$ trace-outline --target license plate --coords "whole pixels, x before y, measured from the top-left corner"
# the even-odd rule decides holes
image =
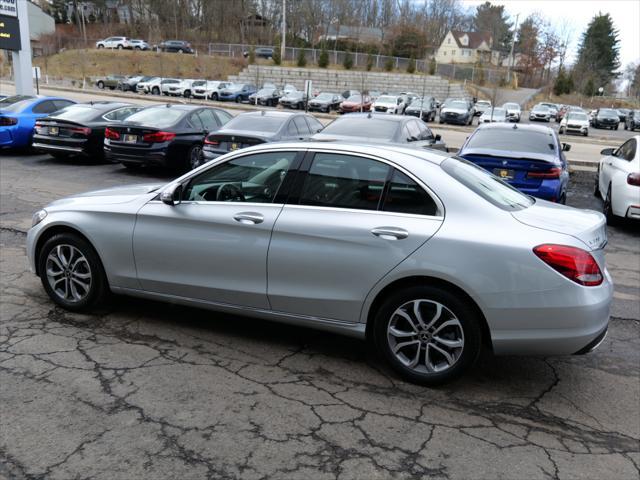
[[[59,134],[59,127],[49,127],[48,131],[49,135],[55,136]]]
[[[232,151],[237,149],[238,148],[238,144],[236,143],[231,143],[231,147],[230,148]]]
[[[509,169],[495,169],[494,172],[495,175],[505,180],[510,180],[514,178],[514,171]]]
[[[126,133],[123,137],[123,141],[126,143],[137,143],[138,137],[137,135],[127,134]]]

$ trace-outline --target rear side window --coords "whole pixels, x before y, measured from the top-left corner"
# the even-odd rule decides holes
[[[59,109],[56,106],[53,101],[49,100],[48,101],[44,101],[40,103],[34,107],[32,108],[33,113],[51,113]]]
[[[504,210],[511,211],[521,210],[533,205],[534,201],[532,198],[523,194],[502,180],[483,169],[468,161],[457,157],[449,157],[440,165],[447,173],[478,195],[494,205]]]
[[[437,214],[437,206],[431,196],[420,187],[417,183],[401,172],[395,170],[388,191],[384,201],[382,211],[401,213],[432,216]]]
[[[369,159],[338,154],[322,153],[317,153],[305,180],[300,200],[301,205],[319,206],[350,209],[377,210],[380,202],[390,167],[384,163]]]
[[[208,109],[205,109],[198,112],[199,117],[205,130],[209,131],[217,129],[219,125],[217,119],[212,111]]]
[[[320,122],[313,117],[309,116],[306,116],[305,118],[309,126],[311,133],[315,133],[322,130],[323,126]]]
[[[293,120],[295,124],[300,135],[306,135],[310,134],[308,126],[304,119],[300,116],[296,116]]]

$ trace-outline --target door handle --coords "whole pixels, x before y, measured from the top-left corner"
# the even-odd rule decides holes
[[[235,214],[233,218],[238,222],[244,224],[259,224],[264,221],[264,217],[262,214],[254,212],[242,212]]]
[[[371,232],[373,235],[377,236],[386,240],[399,240],[407,238],[409,236],[409,232],[405,229],[394,227],[378,227],[372,229]]]

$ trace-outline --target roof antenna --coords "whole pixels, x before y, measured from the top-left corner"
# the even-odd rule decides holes
[[[517,130],[517,123],[514,123],[513,125],[513,129],[516,130]]]

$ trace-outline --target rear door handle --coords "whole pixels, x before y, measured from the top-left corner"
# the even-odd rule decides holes
[[[254,212],[242,212],[235,214],[233,218],[238,222],[244,224],[259,224],[264,221],[264,217],[262,214]]]
[[[376,227],[371,230],[372,234],[386,240],[399,240],[407,238],[409,236],[409,232],[404,229],[396,227]]]

